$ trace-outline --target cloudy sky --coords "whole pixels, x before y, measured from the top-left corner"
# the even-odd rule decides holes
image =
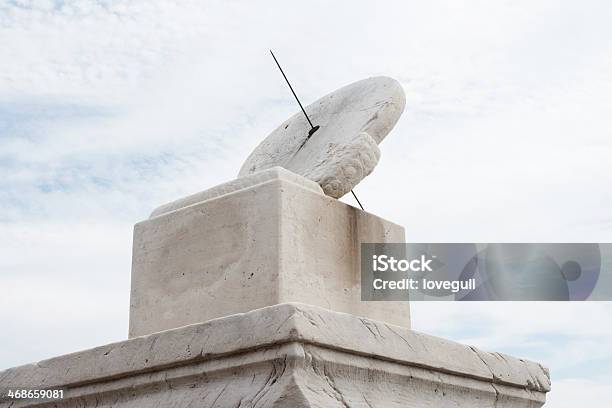
[[[606,0],[426,1],[249,2],[245,1],[0,1],[0,369],[127,338],[132,226],[160,204],[231,179],[253,147],[297,108],[267,51],[273,48],[305,103],[334,89],[364,77],[385,74],[399,79],[407,94],[407,108],[396,128],[382,144],[380,166],[355,189],[367,210],[406,226],[408,240],[416,242],[610,242],[612,237],[612,24],[612,3]],[[612,303],[581,303],[413,304],[413,328],[485,348],[537,360],[549,366],[554,380],[549,407],[609,406],[612,382]]]

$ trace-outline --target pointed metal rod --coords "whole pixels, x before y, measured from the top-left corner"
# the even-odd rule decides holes
[[[306,118],[311,127],[308,136],[307,140],[311,137],[313,133],[319,129],[319,126],[314,126],[311,121],[307,114],[298,97],[290,83],[282,68],[279,63],[272,50],[269,50],[276,64],[284,78],[290,89]],[[361,203],[357,197],[353,190],[351,192],[357,202],[362,210],[365,211]]]
[[[311,127],[311,130],[315,128],[302,105],[299,99],[291,85],[288,79],[271,49],[270,52],[275,62],[282,74],[289,87],[295,98],[306,118]]]
[[[361,203],[357,197],[353,190],[351,190],[351,192],[357,202],[363,211],[365,211]]]

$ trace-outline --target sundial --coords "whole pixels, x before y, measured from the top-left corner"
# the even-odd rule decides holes
[[[259,144],[242,165],[237,179],[161,206],[154,210],[150,217],[155,217],[191,205],[242,189],[257,180],[261,182],[277,176],[278,171],[273,169],[281,167],[318,184],[327,196],[339,198],[351,191],[356,185],[373,171],[380,157],[378,145],[393,128],[401,115],[405,105],[405,95],[399,82],[391,78],[382,76],[368,78],[347,85],[323,97],[304,108],[281,68],[282,73],[298,103],[301,110],[282,123]]]
[[[239,177],[258,172],[272,167],[279,166],[318,183],[327,195],[338,199],[349,192],[364,178],[370,174],[378,162],[380,155],[378,145],[394,127],[402,113],[405,105],[405,94],[400,84],[392,78],[380,76],[357,81],[326,95],[304,108],[299,101],[288,80],[287,81],[302,110],[292,116],[280,125],[259,144],[245,161],[239,173]]]

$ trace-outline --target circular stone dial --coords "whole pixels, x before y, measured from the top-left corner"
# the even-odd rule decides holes
[[[339,89],[323,97],[305,108],[313,124],[321,127],[309,138],[310,125],[301,111],[297,113],[283,123],[275,130],[252,152],[243,165],[239,173],[239,177],[273,167],[280,166],[316,182],[321,186],[326,195],[339,199],[374,170],[380,156],[378,145],[394,126],[402,113],[405,105],[405,96],[401,85],[394,79],[387,77],[375,77],[356,82]]]

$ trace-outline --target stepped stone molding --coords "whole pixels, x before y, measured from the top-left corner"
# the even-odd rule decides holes
[[[7,370],[0,372],[0,388],[57,387],[65,389],[65,398],[44,406],[67,407],[136,407],[152,406],[175,407],[502,407],[541,407],[550,388],[549,372],[539,364],[497,353],[489,353],[475,348],[378,321],[298,303],[286,303],[131,339]],[[1,408],[42,406],[39,401],[0,401]]]

